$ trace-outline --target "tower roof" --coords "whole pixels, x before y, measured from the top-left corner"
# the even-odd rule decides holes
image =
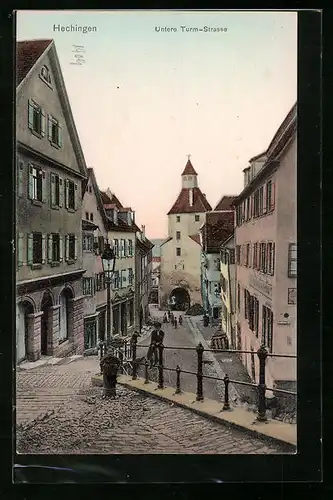
[[[186,188],[182,189],[176,201],[168,213],[168,215],[173,214],[192,213],[196,212],[198,213],[207,212],[213,210],[206,198],[201,191],[199,187],[195,187],[191,189],[193,193],[193,203],[194,204],[190,205],[189,198],[189,193],[190,189]]]
[[[197,173],[194,168],[189,158],[186,165],[184,170],[182,174],[181,174],[182,176],[187,175],[197,175]]]

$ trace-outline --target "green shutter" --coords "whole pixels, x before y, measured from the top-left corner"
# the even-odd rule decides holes
[[[41,108],[41,134],[43,138],[45,136],[46,128],[46,119],[45,112],[43,108]]]
[[[18,196],[23,196],[24,192],[24,165],[22,161],[18,160],[17,161],[17,176],[18,192]]]
[[[42,174],[42,201],[44,204],[47,200],[47,184],[46,173],[43,169]]]
[[[78,198],[79,194],[78,193],[78,186],[76,183],[74,186],[74,209],[77,210],[78,206]]]
[[[63,179],[59,178],[59,207],[62,207],[63,205],[63,194],[64,186]]]
[[[33,235],[31,232],[29,235],[28,233],[27,248],[27,261],[28,265],[32,265],[33,263]]]
[[[127,257],[127,242],[128,241],[124,240],[124,257]]]
[[[62,262],[63,260],[63,240],[61,234],[59,237],[59,261]]]
[[[17,266],[22,266],[24,263],[24,235],[23,233],[19,233],[18,235],[17,242]]]
[[[48,114],[48,140],[52,142],[52,125],[51,116],[52,115]]]
[[[58,126],[58,146],[61,147],[63,146],[63,134],[62,127],[59,123]]]
[[[52,263],[53,262],[52,247],[53,238],[52,234],[49,234],[48,237],[48,263]]]
[[[50,175],[51,193],[51,205],[52,207],[56,205],[56,202],[55,197],[56,193],[55,188],[56,188],[55,183],[55,175],[53,174]]]
[[[67,178],[65,181],[65,208],[68,208],[69,202],[69,182]]]
[[[28,125],[29,129],[33,130],[33,123],[34,107],[32,102],[33,101],[29,99],[28,104]]]
[[[78,240],[77,236],[75,236],[75,240],[74,259],[77,260],[78,256]]]
[[[28,197],[31,199],[33,199],[34,195],[33,188],[33,168],[32,164],[29,164],[28,167]]]
[[[66,235],[65,238],[65,260],[68,261],[69,259],[69,235]]]
[[[42,264],[45,264],[46,260],[46,236],[48,235],[44,234],[42,236]]]

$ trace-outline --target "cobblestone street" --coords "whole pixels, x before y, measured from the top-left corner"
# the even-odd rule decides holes
[[[278,446],[273,446],[239,431],[220,425],[184,409],[169,404],[154,398],[150,398],[119,386],[117,398],[113,400],[102,400],[101,389],[90,387],[90,376],[99,371],[97,357],[88,357],[68,365],[46,366],[31,371],[17,371],[17,452],[22,453],[47,453],[64,454],[68,453],[91,454],[108,454],[112,453],[127,454],[158,453],[213,454],[260,454],[283,453]]]

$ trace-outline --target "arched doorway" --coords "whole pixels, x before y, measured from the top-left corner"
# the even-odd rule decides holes
[[[17,363],[18,363],[28,358],[28,342],[29,328],[28,315],[34,313],[34,308],[30,301],[26,300],[18,304],[17,308],[16,331],[16,351]]]
[[[53,301],[51,296],[49,292],[45,292],[41,304],[41,310],[43,314],[41,318],[41,355],[49,355],[53,353],[50,352],[50,347],[52,344],[52,328],[50,309],[53,305]]]
[[[170,295],[170,305],[172,310],[186,311],[190,306],[190,297],[188,292],[185,288],[179,287],[174,289],[173,289]]]
[[[62,342],[68,339],[70,335],[72,327],[71,320],[71,314],[73,311],[73,303],[71,300],[73,297],[73,293],[70,288],[65,288],[61,293],[59,299],[60,308],[59,317],[59,342]]]

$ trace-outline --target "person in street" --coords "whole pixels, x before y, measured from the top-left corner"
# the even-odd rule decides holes
[[[147,356],[148,361],[150,361],[150,367],[151,367],[158,364],[158,345],[162,343],[163,343],[164,337],[165,334],[161,328],[161,323],[157,322],[156,322],[154,326],[155,326],[153,331],[152,332],[151,336],[150,345],[148,349]]]
[[[183,319],[181,315],[179,317],[179,325],[181,326],[182,325]]]
[[[168,318],[166,312],[163,317],[163,322],[166,323],[168,322]]]
[[[174,328],[177,329],[177,317],[174,317]]]
[[[169,309],[167,313],[168,317],[168,321],[172,320],[171,319],[171,312]]]

